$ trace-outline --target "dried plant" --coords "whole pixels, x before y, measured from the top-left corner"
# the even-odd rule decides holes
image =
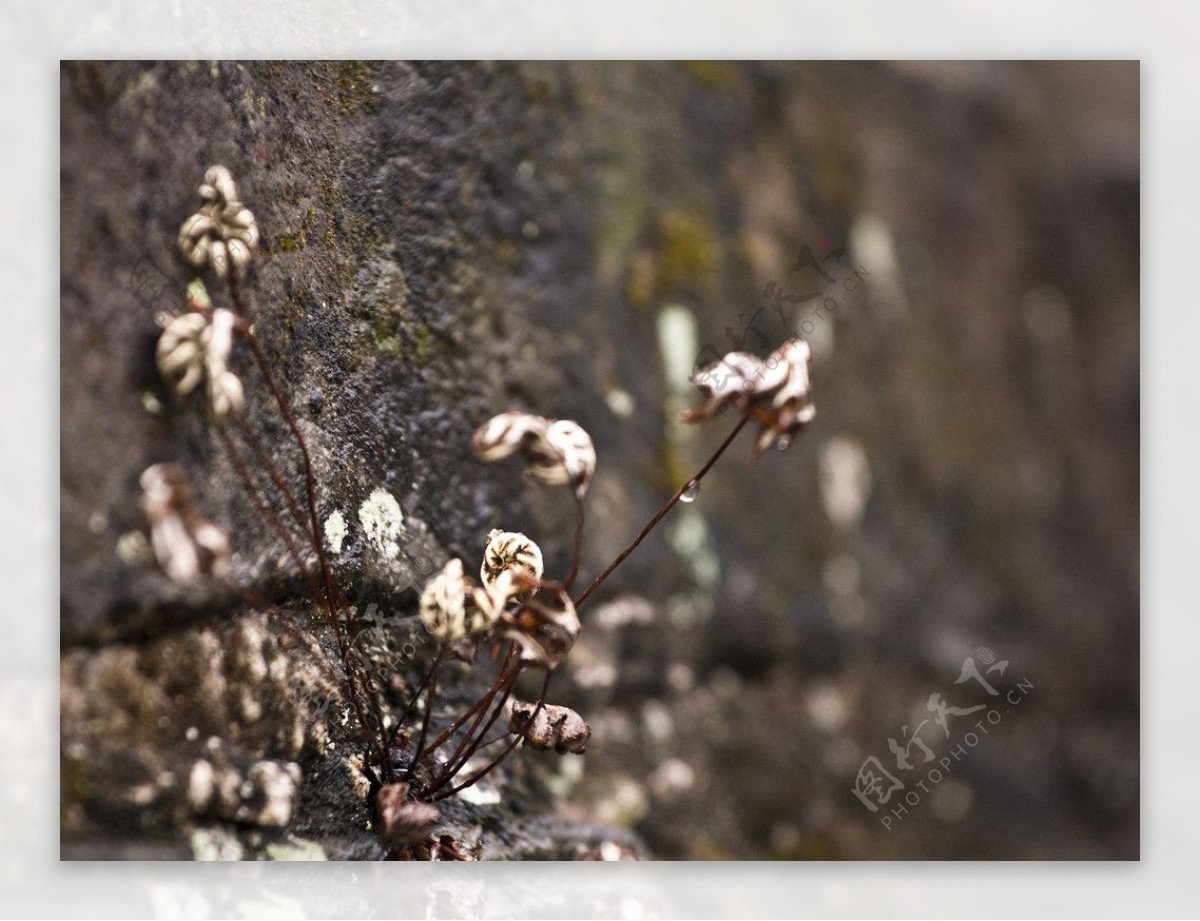
[[[179,248],[190,265],[209,269],[227,284],[230,307],[217,307],[189,298],[184,312],[165,318],[155,357],[166,383],[181,399],[205,382],[208,414],[247,495],[283,544],[337,640],[345,694],[357,721],[381,845],[391,858],[475,859],[450,836],[437,833],[438,803],[481,781],[520,745],[561,754],[583,754],[592,731],[579,713],[546,701],[553,674],[568,657],[583,627],[578,610],[686,493],[693,490],[750,420],[761,425],[754,456],[773,442],[785,445],[813,418],[807,345],[793,340],[766,358],[735,352],[693,378],[704,400],[682,417],[688,422],[712,418],[732,405],[741,417],[708,461],[656,513],[631,543],[579,595],[571,596],[581,557],[585,497],[598,462],[592,439],[577,422],[520,412],[503,412],[476,429],[470,441],[476,456],[488,462],[519,456],[530,481],[547,487],[568,486],[576,514],[570,566],[562,581],[545,578],[543,554],[535,541],[518,532],[492,530],[487,536],[477,585],[460,559],[451,559],[424,584],[419,603],[420,619],[438,649],[403,707],[389,708],[354,641],[338,581],[327,561],[317,515],[314,477],[309,450],[257,340],[239,288],[260,242],[256,218],[242,203],[230,170],[216,165],[206,172],[199,209],[180,229]],[[141,503],[158,563],[173,579],[227,578],[230,549],[225,533],[199,515],[179,468],[161,463],[143,473]],[[245,403],[242,381],[228,367],[237,342],[246,345],[270,397],[288,427],[304,473],[304,489],[298,496],[242,416]],[[482,649],[499,663],[489,687],[443,727],[434,726],[440,670],[450,659],[482,667]],[[528,669],[542,672],[541,690],[533,702],[510,702],[517,679]],[[466,770],[481,751],[500,745],[499,751],[483,766]],[[726,371],[727,391],[714,380],[718,365]],[[505,728],[490,733],[508,708]],[[251,590],[232,586],[251,601]]]

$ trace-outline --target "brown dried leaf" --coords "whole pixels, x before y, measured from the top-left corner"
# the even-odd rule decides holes
[[[381,840],[388,848],[400,848],[418,843],[429,837],[440,816],[439,810],[431,804],[409,800],[410,785],[403,781],[383,786],[378,792],[376,800],[376,811],[379,823]]]

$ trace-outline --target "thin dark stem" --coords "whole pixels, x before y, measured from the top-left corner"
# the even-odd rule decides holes
[[[480,743],[476,748],[476,753],[494,745],[498,742],[508,739],[512,732],[505,730],[485,742]]]
[[[452,737],[454,733],[482,708],[487,706],[510,676],[505,675],[503,665],[493,686],[478,700],[462,714],[449,726],[442,730],[425,751],[426,756],[439,748]]]
[[[263,516],[284,542],[289,552],[294,559],[314,598],[319,601],[322,595],[311,572],[301,556],[287,531],[253,479],[227,431],[217,427],[217,432],[234,467],[243,485]],[[356,684],[352,659],[348,652],[344,637],[339,636],[340,648],[352,705],[361,725],[366,729],[370,727],[364,715]],[[330,622],[337,623],[336,614],[330,600],[326,597],[326,612]],[[386,757],[386,746],[380,753]]]
[[[440,664],[444,652],[440,648],[426,674],[399,718],[396,722],[389,736],[388,742],[390,746],[403,726],[415,707],[417,702],[432,678],[434,673]]]
[[[267,522],[283,541],[287,550],[294,560],[314,597],[318,601],[323,597],[316,582],[287,529],[267,501],[261,490],[252,477],[227,431],[221,427],[216,430],[244,488]]]
[[[307,444],[278,388],[260,344],[254,334],[248,331],[245,337],[261,373],[302,455],[305,477],[305,492],[311,535],[311,546],[315,549],[330,605],[330,619],[338,639],[348,678],[351,672],[346,632],[337,612],[342,606],[341,593],[331,573],[325,553],[316,511],[315,484],[311,457]],[[391,766],[388,754],[389,735],[383,720],[380,695],[365,682],[363,688],[376,718],[382,770],[386,780],[391,781]],[[236,279],[231,272],[229,279],[229,290],[236,312],[244,318],[248,317],[239,295]],[[370,725],[363,718],[352,680],[351,689],[361,726],[369,733]]]
[[[487,715],[489,706],[501,687],[509,686],[519,673],[521,669],[517,668],[513,672],[511,677],[506,681],[502,680],[499,684],[494,683],[484,695],[485,705],[478,710],[476,717],[460,742],[446,762],[448,768],[456,762],[468,744]],[[506,656],[501,666],[499,674],[502,678],[509,664],[516,645],[510,642]]]
[[[321,572],[332,600],[336,605],[341,599],[335,589],[325,554],[316,512],[315,481],[310,453],[306,441],[299,429],[294,417],[279,390],[257,337],[249,331],[245,337],[261,373],[302,455],[305,477],[307,506],[313,546],[317,553]],[[229,279],[231,298],[238,313],[244,317],[246,313],[239,296],[235,279],[231,275]]]
[[[237,584],[222,578],[220,582],[226,589],[240,597],[247,606],[270,616],[275,614],[274,621],[291,636],[306,646],[312,654],[316,663],[335,684],[341,681],[328,659],[310,633],[303,631],[283,615],[281,607],[255,590]]]
[[[500,753],[496,758],[461,784],[457,785],[435,797],[435,801],[450,797],[475,784],[499,765],[524,738],[523,733],[516,733],[513,739]],[[553,672],[548,669],[539,697],[528,724],[531,726],[543,708],[549,685]]]
[[[296,523],[304,532],[306,537],[311,541],[304,516],[301,512],[293,495],[285,483],[279,470],[266,453],[259,441],[253,434],[248,425],[242,416],[235,414],[233,418],[238,426],[244,441],[249,444],[258,460],[282,495]]]
[[[565,589],[569,592],[577,576],[581,557],[584,522],[585,517],[583,499],[578,493],[574,493],[575,509],[575,525],[571,564],[570,570],[564,582]]]
[[[434,792],[440,789],[475,755],[481,741],[496,722],[511,694],[516,679],[523,669],[518,666],[503,687],[503,692],[486,723],[480,728],[480,723],[488,712],[486,707],[480,710],[474,722],[452,755],[447,761],[444,770],[433,788]],[[489,697],[495,698],[496,691],[492,690]]]
[[[500,716],[515,687],[515,679],[522,673],[520,668],[514,675],[513,680],[508,683],[493,710],[491,716],[476,736],[476,740],[468,751],[463,754],[447,776],[447,780],[464,767],[467,762],[474,756],[481,746],[480,741],[484,738]]]
[[[260,344],[255,336],[249,334],[246,339],[250,344],[251,350],[270,391],[302,455],[305,474],[308,514],[314,548],[317,552],[320,568],[328,590],[336,599],[338,595],[335,590],[325,554],[316,512],[315,495],[315,482],[310,454],[306,442],[301,433],[276,384]]]
[[[406,773],[407,778],[411,778],[416,766],[421,760],[424,750],[424,744],[435,701],[437,670],[441,663],[440,657],[435,664],[429,682],[426,697],[426,707],[418,740],[412,760]]]
[[[679,501],[684,493],[698,485],[703,478],[733,441],[749,420],[749,416],[744,415],[726,438],[697,473],[684,483],[650,520],[628,547],[613,560],[573,602],[577,609],[640,544],[659,522]]]

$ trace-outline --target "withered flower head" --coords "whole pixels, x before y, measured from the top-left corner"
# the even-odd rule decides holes
[[[443,642],[451,642],[462,638],[466,635],[465,608],[468,587],[463,571],[462,560],[452,558],[441,571],[426,583],[419,602],[419,613],[424,625],[431,635]]]
[[[207,396],[209,411],[215,422],[222,423],[232,414],[240,411],[244,401],[244,392],[240,379],[226,366],[232,347],[236,316],[229,309],[219,308],[210,312],[187,312],[167,321],[156,347],[156,360],[161,374],[175,393],[185,397],[202,380],[207,380]]]
[[[382,787],[376,795],[376,810],[382,842],[389,848],[399,848],[423,842],[431,835],[440,815],[439,811],[433,804],[408,800],[410,785],[404,782],[396,782]]]
[[[453,559],[446,564],[441,571],[426,583],[419,602],[419,610],[423,623],[430,634],[443,643],[453,644],[486,631],[499,620],[508,601],[517,591],[514,586],[514,572],[524,570],[504,570],[483,588],[477,587],[473,581],[465,576],[461,559]]]
[[[558,583],[543,582],[537,593],[525,600],[515,613],[506,613],[502,620],[504,636],[518,643],[522,661],[543,666],[550,669],[557,667],[567,657],[581,630],[581,624],[574,605],[565,587]]]
[[[201,574],[221,576],[227,571],[231,553],[229,540],[224,531],[201,516],[195,506],[190,487],[181,468],[176,465],[163,463],[151,466],[144,471],[139,480],[141,491],[138,503],[149,527],[151,545],[160,568],[173,580],[181,583],[191,581]]]
[[[508,532],[495,529],[489,532],[481,569],[481,579],[485,587],[491,588],[500,575],[511,570],[520,570],[529,574],[535,582],[540,581],[543,574],[543,557],[538,545],[521,532]]]
[[[198,191],[205,204],[181,225],[178,242],[185,259],[196,267],[211,266],[218,276],[224,278],[232,272],[235,277],[242,274],[259,242],[259,233],[253,213],[241,203],[233,177],[226,167],[218,165],[209,168]]]
[[[760,433],[753,452],[755,459],[773,443],[788,447],[796,434],[815,417],[816,409],[812,401],[810,373],[812,353],[807,343],[799,339],[791,339],[764,359],[745,352],[730,353],[695,374],[691,379],[704,396],[703,402],[682,414],[683,421],[691,422],[711,418],[727,405],[732,405],[760,423]]]
[[[569,753],[584,754],[592,730],[578,713],[569,708],[544,704],[539,707],[534,704],[517,702],[513,704],[508,727],[510,731],[521,735],[529,745],[540,750],[552,750],[559,754]]]
[[[492,418],[475,432],[472,439],[473,450],[480,459],[490,461],[506,458],[519,451],[523,454],[529,476],[546,485],[571,485],[580,497],[585,493],[595,469],[596,457],[592,439],[582,427],[570,420],[552,420],[526,413],[508,412]]]

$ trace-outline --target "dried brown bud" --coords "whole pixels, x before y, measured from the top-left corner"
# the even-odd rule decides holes
[[[700,405],[682,414],[683,421],[691,422],[710,418],[729,403],[761,423],[760,433],[753,452],[755,458],[773,443],[787,448],[797,432],[815,417],[816,410],[811,397],[810,371],[812,360],[811,348],[802,340],[793,338],[764,359],[745,352],[733,352],[698,372],[691,380],[706,398]]]
[[[515,614],[505,614],[503,635],[519,644],[523,661],[553,668],[562,663],[572,648],[581,630],[581,624],[570,596],[560,583],[542,583],[538,593],[524,601]]]
[[[591,438],[583,428],[569,420],[550,420],[539,416],[516,412],[509,412],[494,417],[473,434],[472,445],[476,455],[487,462],[502,459],[520,451],[524,455],[528,475],[546,485],[571,485],[580,497],[585,493],[595,468],[596,456]]]
[[[139,480],[141,491],[138,503],[149,527],[151,545],[160,568],[174,581],[187,582],[202,574],[222,576],[227,570],[231,554],[229,541],[224,531],[201,516],[195,506],[190,487],[181,468],[175,464],[155,464],[144,471]]]
[[[540,750],[552,750],[559,754],[570,753],[583,754],[591,734],[590,726],[575,711],[565,707],[542,704],[518,703],[513,704],[508,728],[512,732],[522,735],[528,744]]]
[[[440,816],[439,810],[433,804],[408,800],[410,785],[403,781],[382,786],[376,797],[376,810],[382,842],[389,848],[399,848],[422,842],[430,836]]]

